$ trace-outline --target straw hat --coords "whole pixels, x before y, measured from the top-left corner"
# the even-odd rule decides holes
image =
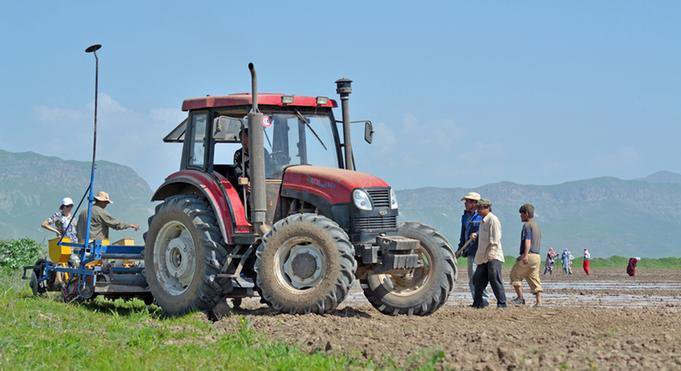
[[[102,202],[113,203],[113,202],[110,198],[108,193],[103,191],[99,191],[95,196],[95,200]]]

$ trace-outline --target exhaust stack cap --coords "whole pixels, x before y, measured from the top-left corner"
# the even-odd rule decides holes
[[[336,92],[342,97],[350,95],[352,91],[351,84],[352,84],[352,80],[346,78],[342,78],[335,81],[337,88]]]

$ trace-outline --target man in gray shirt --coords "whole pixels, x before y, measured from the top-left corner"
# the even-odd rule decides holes
[[[138,224],[129,224],[121,221],[115,218],[104,209],[112,202],[109,197],[108,193],[104,192],[98,192],[95,197],[95,201],[91,211],[90,236],[90,240],[109,240],[109,227],[116,230],[133,229],[136,231],[140,228]],[[87,226],[87,208],[79,214],[77,229],[78,241],[89,242],[84,240]]]
[[[536,297],[536,302],[535,306],[540,306],[542,289],[539,275],[541,263],[540,249],[541,247],[541,230],[534,218],[535,207],[531,204],[527,203],[520,207],[519,211],[523,226],[521,231],[520,248],[519,255],[510,273],[511,285],[513,286],[517,296],[511,303],[518,305],[524,305],[525,301],[522,290],[522,279],[526,280],[532,292]]]

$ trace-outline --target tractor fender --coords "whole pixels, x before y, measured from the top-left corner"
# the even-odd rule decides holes
[[[152,196],[152,201],[162,201],[168,197],[179,194],[188,194],[193,193],[201,195],[207,199],[213,210],[224,240],[227,244],[233,244],[234,233],[249,233],[252,225],[247,221],[244,207],[237,191],[227,179],[216,173],[212,176],[204,172],[193,170],[182,170],[168,176],[165,181]]]

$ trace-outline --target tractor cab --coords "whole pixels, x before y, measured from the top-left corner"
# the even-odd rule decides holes
[[[334,168],[344,168],[338,124],[334,119],[332,107],[336,107],[336,102],[324,97],[306,97],[264,93],[259,95],[264,116],[263,127],[265,139],[264,145],[265,175],[268,180],[281,180],[284,171],[287,167],[295,165],[313,165]],[[242,144],[243,134],[249,132],[246,116],[250,108],[250,94],[235,94],[222,97],[209,97],[185,100],[182,108],[188,112],[188,118],[164,138],[164,142],[180,142],[184,144],[181,168],[215,172],[227,178],[234,186],[238,187],[238,176],[243,174],[244,167],[249,164],[235,163],[235,152],[240,151],[243,155],[239,158],[245,162],[248,158],[248,142]]]

